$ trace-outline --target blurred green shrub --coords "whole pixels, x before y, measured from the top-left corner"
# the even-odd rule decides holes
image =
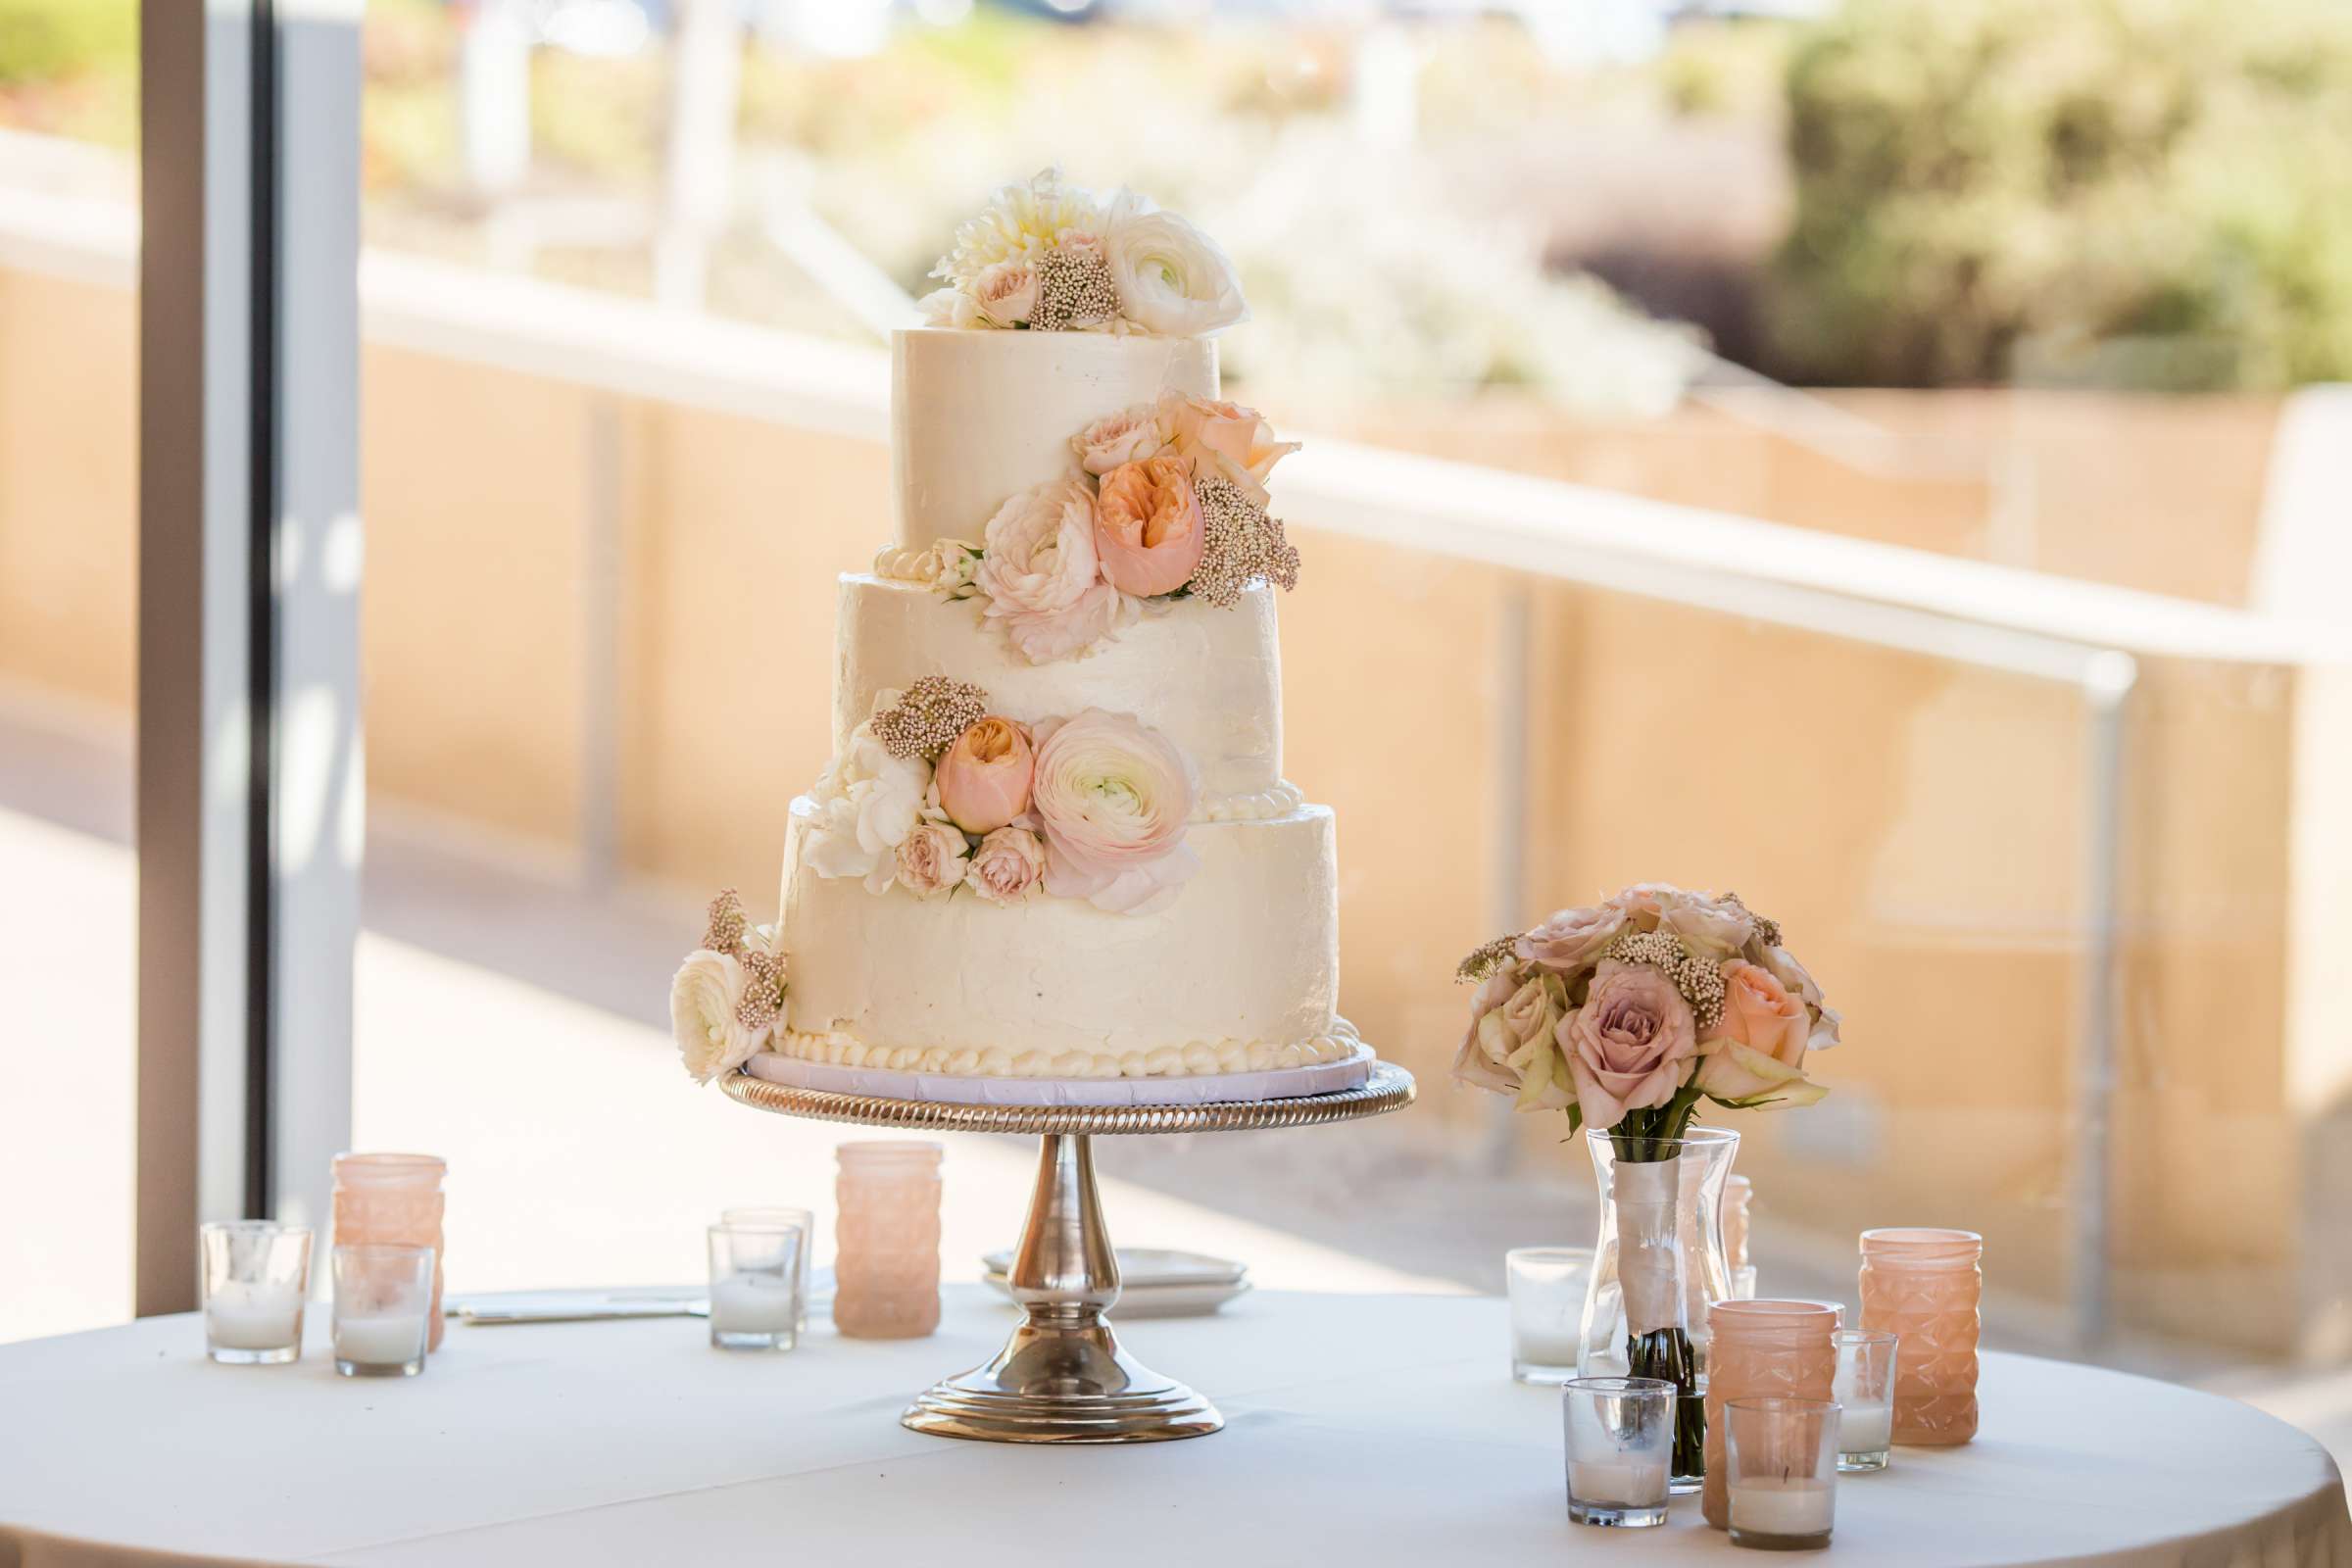
[[[2265,388],[2352,375],[2352,11],[2339,0],[1853,0],[1801,37],[1787,75],[1797,214],[1767,292],[1767,322],[1783,373],[1819,382],[1922,385],[1998,380],[2072,363],[2117,367],[2108,381],[2169,388]]]
[[[0,0],[0,87],[50,81],[82,74],[135,70],[138,42],[135,0]]]

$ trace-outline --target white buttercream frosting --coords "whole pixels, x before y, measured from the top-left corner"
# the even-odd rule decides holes
[[[1176,1051],[1213,1070],[1222,1042],[1306,1042],[1334,1032],[1338,986],[1336,852],[1331,811],[1312,806],[1265,819],[1196,822],[1185,839],[1201,862],[1178,901],[1154,913],[1108,914],[1082,900],[1041,897],[1004,907],[965,894],[922,901],[896,890],[878,897],[854,878],[825,878],[806,859],[819,808],[806,800],[794,802],[783,873],[781,940],[790,967],[785,1025],[796,1033],[890,1044],[893,1050],[1004,1050],[1123,1059],[1134,1052]]]
[[[1250,587],[1232,611],[1186,599],[1145,615],[1079,659],[1033,665],[985,623],[979,602],[951,600],[919,584],[853,573],[840,579],[833,704],[833,747],[838,755],[870,712],[877,692],[906,688],[924,675],[943,674],[977,684],[989,693],[992,711],[1027,722],[1099,709],[1136,713],[1167,736],[1198,768],[1204,800],[1243,798],[1220,815],[1278,814],[1299,804],[1297,792],[1282,781],[1280,674],[1274,591],[1262,582]]]
[[[894,537],[902,548],[919,551],[941,536],[975,539],[1004,502],[1073,467],[1069,437],[1104,415],[1156,399],[1166,390],[1211,399],[1218,394],[1216,349],[1212,340],[1077,332],[982,331],[912,327],[892,333]]]
[[[834,1065],[971,1077],[1057,1078],[1136,1078],[1199,1076],[1301,1067],[1346,1059],[1360,1051],[1361,1041],[1348,1021],[1335,1018],[1329,1031],[1300,1041],[1270,1042],[1224,1039],[1111,1051],[1020,1049],[1001,1046],[906,1047],[868,1044],[842,1030],[822,1034],[784,1031],[769,1048],[783,1055]]]

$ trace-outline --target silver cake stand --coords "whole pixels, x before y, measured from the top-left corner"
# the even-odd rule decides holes
[[[1120,1295],[1120,1277],[1097,1192],[1091,1143],[1094,1136],[1262,1130],[1319,1125],[1389,1113],[1412,1103],[1416,1090],[1410,1074],[1391,1063],[1375,1062],[1368,1081],[1352,1089],[1286,1100],[1101,1107],[968,1105],[799,1089],[735,1072],[721,1084],[728,1098],[753,1108],[821,1120],[931,1131],[1034,1134],[1043,1140],[1037,1182],[1006,1279],[1023,1318],[993,1360],[932,1386],[901,1417],[905,1427],[938,1436],[1015,1443],[1126,1443],[1191,1438],[1219,1431],[1224,1421],[1208,1400],[1183,1385],[1146,1368],[1123,1350],[1106,1316]]]

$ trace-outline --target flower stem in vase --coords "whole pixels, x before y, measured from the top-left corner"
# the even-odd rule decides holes
[[[1673,1382],[1678,1391],[1669,1475],[1679,1481],[1703,1475],[1705,1445],[1704,1394],[1697,1384],[1694,1353],[1686,1330],[1679,1328],[1666,1328],[1628,1337],[1629,1376]]]

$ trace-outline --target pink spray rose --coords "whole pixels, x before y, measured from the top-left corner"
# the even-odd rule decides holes
[[[1191,763],[1164,735],[1131,715],[1090,709],[1071,719],[1040,723],[1032,803],[1047,844],[1046,889],[1056,896],[1083,898],[1111,912],[1152,912],[1172,902],[1177,889],[1199,869],[1199,858],[1183,843],[1199,789]]]
[[[1159,452],[1163,442],[1154,407],[1143,404],[1097,420],[1072,438],[1072,447],[1086,472],[1100,476],[1125,465],[1153,457]]]
[[[963,834],[949,825],[927,821],[918,823],[896,848],[897,879],[919,897],[928,898],[951,892],[966,875],[968,848]]]
[[[970,724],[940,758],[934,779],[940,807],[956,826],[970,834],[986,834],[1008,824],[1028,810],[1035,763],[1034,748],[1027,725],[991,714]]]
[[[972,296],[981,314],[993,324],[1002,327],[1013,327],[1027,322],[1036,305],[1039,289],[1039,280],[1035,268],[1026,262],[1007,261],[985,268],[972,282]]]
[[[1011,641],[1032,663],[1044,663],[1084,651],[1114,629],[1126,606],[1117,589],[1102,579],[1094,539],[1094,495],[1083,476],[1070,473],[1009,499],[986,526],[984,555],[973,580],[988,600],[987,616],[1003,625]]]
[[[1204,546],[1204,528],[1186,463],[1177,457],[1163,456],[1120,466],[1102,478],[1097,503],[1095,541],[1104,576],[1119,590],[1142,598],[1174,592],[1188,583],[1200,565]]]
[[[1558,1024],[1558,1044],[1567,1056],[1586,1125],[1601,1129],[1613,1128],[1629,1110],[1665,1105],[1685,1083],[1698,1048],[1690,1006],[1664,973],[1650,965],[1606,959],[1599,962],[1584,1004]]]
[[[1036,892],[1045,866],[1045,848],[1035,833],[1024,827],[1005,826],[988,834],[972,856],[965,879],[974,894],[994,906],[1008,906],[1024,902]]]

